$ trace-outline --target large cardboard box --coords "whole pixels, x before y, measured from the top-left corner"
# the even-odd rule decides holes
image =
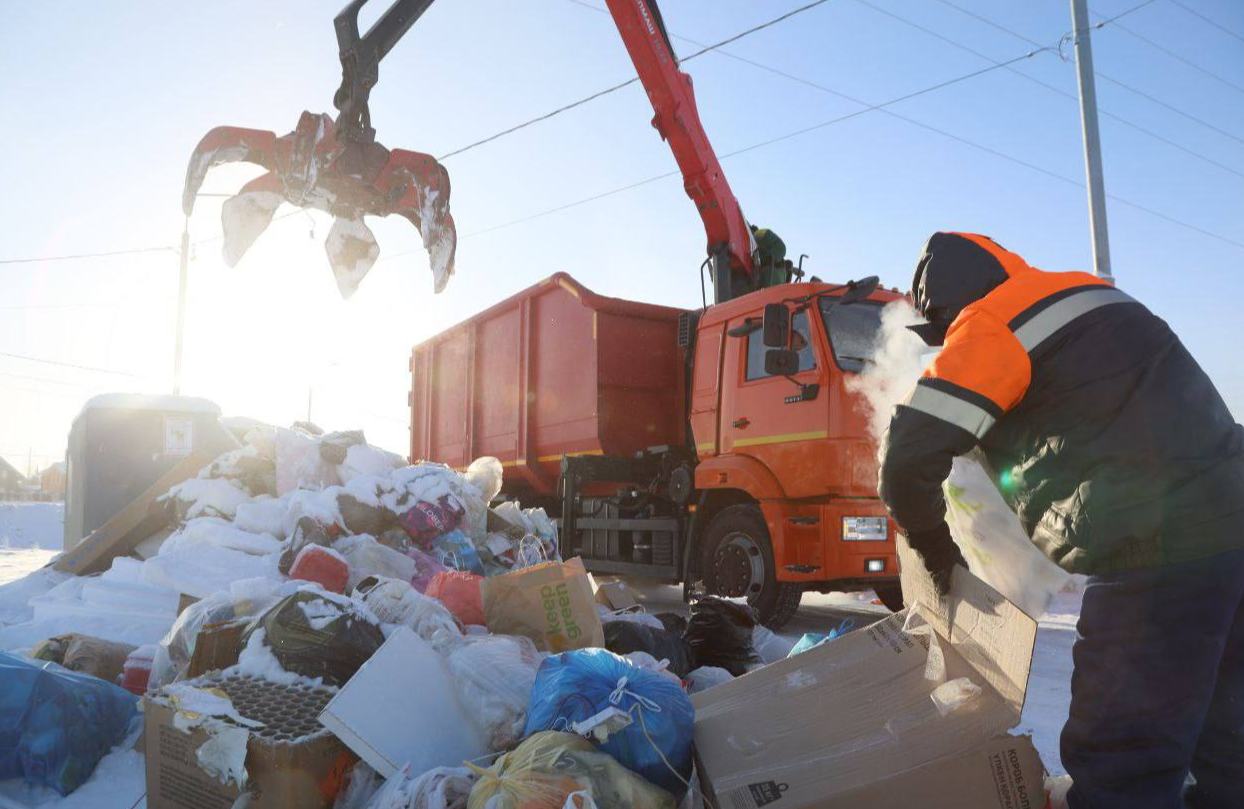
[[[201,453],[194,453],[181,461],[152,485],[96,530],[59,556],[51,566],[56,570],[81,576],[106,571],[116,557],[130,554],[145,540],[166,527],[170,520],[163,506],[155,501],[175,485],[195,476],[205,466],[212,462],[212,456]]]
[[[866,807],[877,809],[1038,809],[1045,804],[1042,764],[1029,738],[1006,734],[1020,720],[1036,634],[1036,622],[965,570],[956,569],[950,598],[939,598],[920,561],[901,545],[900,558],[908,610],[816,648],[693,696],[698,770],[721,809]],[[933,698],[940,684],[967,677],[980,693],[952,707]],[[936,677],[937,660],[944,659],[944,676]],[[906,623],[913,609],[919,618]]]
[[[222,670],[238,663],[241,651],[241,638],[250,622],[250,617],[225,623],[208,625],[202,628],[197,635],[194,649],[186,674],[186,678],[195,678],[215,670]]]
[[[245,755],[246,783],[242,788],[232,781],[225,783],[204,769],[199,762],[200,752],[222,728],[232,730],[240,726],[227,718],[208,717],[200,721],[184,712],[179,716],[177,703],[161,690],[145,697],[145,725],[147,806],[151,809],[229,809],[245,791],[255,794],[247,809],[330,809],[357,759],[339,739],[316,723],[315,716],[334,694],[336,689],[280,685],[247,677],[212,676],[177,684],[218,689],[228,695],[240,716],[264,723],[264,728],[249,730]]]

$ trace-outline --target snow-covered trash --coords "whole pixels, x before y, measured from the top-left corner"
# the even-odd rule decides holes
[[[373,576],[363,579],[352,595],[358,599],[384,624],[403,626],[413,631],[422,638],[430,641],[436,635],[455,637],[461,636],[461,631],[455,618],[441,602],[419,592],[406,581],[398,579]]]
[[[347,682],[384,642],[378,619],[359,601],[329,592],[308,583],[269,608],[249,625],[242,637],[243,646],[261,629],[265,634],[263,640],[286,671],[321,680],[330,685],[341,685]]]
[[[185,806],[246,806],[256,794],[263,793],[264,805],[283,807],[329,807],[344,786],[351,755],[340,741],[317,723],[317,715],[336,693],[336,689],[302,679],[278,683],[236,668],[173,684],[147,696],[145,705],[147,805],[153,809],[178,809]]]

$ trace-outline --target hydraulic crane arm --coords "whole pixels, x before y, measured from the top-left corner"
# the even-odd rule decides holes
[[[669,145],[682,173],[686,192],[697,207],[706,230],[708,252],[713,264],[713,276],[716,302],[727,300],[749,291],[755,272],[751,232],[699,118],[691,77],[680,70],[655,0],[605,0],[654,110],[653,126]]]
[[[708,255],[712,264],[715,301],[720,303],[761,286],[755,260],[755,245],[751,232],[699,118],[691,77],[681,71],[655,0],[606,0],[607,6],[655,112],[652,124],[670,147],[683,176],[685,190],[699,212],[706,231]],[[429,7],[434,0],[395,0],[364,36],[358,32],[359,9],[369,0],[352,0],[335,20],[344,78],[333,102],[340,111],[337,124],[351,139],[370,141],[373,135],[368,108],[368,94],[378,80],[378,63]]]

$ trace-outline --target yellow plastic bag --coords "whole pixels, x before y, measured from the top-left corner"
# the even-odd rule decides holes
[[[625,768],[609,755],[599,752],[590,742],[576,735],[546,730],[533,735],[514,750],[505,754],[488,770],[472,767],[481,777],[472,789],[468,801],[468,809],[563,809],[572,795],[585,793],[599,809],[674,809],[675,802],[672,795]]]

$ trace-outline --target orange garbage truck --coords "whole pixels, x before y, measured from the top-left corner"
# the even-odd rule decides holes
[[[560,272],[415,347],[411,359],[411,456],[462,468],[478,456],[496,456],[505,468],[502,495],[545,507],[558,519],[563,556],[578,556],[595,573],[645,576],[716,595],[747,598],[770,628],[789,621],[805,591],[873,589],[888,607],[901,608],[893,526],[876,492],[876,448],[868,433],[866,411],[847,381],[870,361],[884,304],[901,296],[867,283],[837,286],[820,282],[777,284],[695,311],[599,296]]]

